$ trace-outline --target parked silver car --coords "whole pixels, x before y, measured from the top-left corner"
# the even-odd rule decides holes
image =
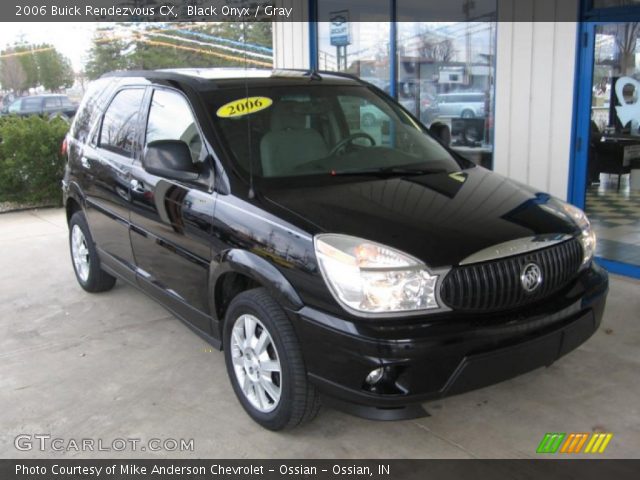
[[[485,94],[481,92],[457,92],[438,95],[439,117],[455,118],[458,117],[466,118],[485,117]]]

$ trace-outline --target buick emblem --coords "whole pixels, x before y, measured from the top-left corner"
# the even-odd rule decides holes
[[[521,272],[520,279],[523,287],[525,291],[530,293],[536,290],[541,284],[543,279],[542,276],[542,272],[540,268],[537,264],[533,263],[529,263],[524,266]]]

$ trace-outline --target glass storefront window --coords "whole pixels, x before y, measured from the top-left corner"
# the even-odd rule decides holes
[[[590,130],[585,208],[598,237],[596,255],[608,259],[640,266],[640,23],[609,23],[595,27],[593,76],[592,81]]]
[[[317,0],[318,30],[318,65],[320,70],[340,71],[355,75],[389,93],[390,89],[390,36],[391,4],[390,0],[374,2],[370,0],[350,0],[346,3],[339,0]],[[366,21],[360,21],[366,13]]]
[[[451,138],[451,147],[474,162],[491,168],[493,151],[493,115],[495,70],[496,2],[491,0],[470,3],[463,0],[452,0],[451,8],[465,13],[469,20],[464,22],[412,22],[400,21],[396,23],[396,51],[391,52],[391,2],[350,1],[348,7],[336,0],[318,0],[318,65],[320,70],[343,71],[355,75],[391,94],[391,55],[396,56],[397,76],[393,80],[398,101],[426,125],[438,132],[448,129],[450,134],[441,138]],[[399,19],[415,18],[416,3],[398,1],[396,14]],[[367,8],[367,14],[367,22],[357,21],[361,9]],[[419,10],[424,14],[424,5]]]
[[[398,22],[398,70],[397,89],[399,102],[427,125],[443,124],[449,127],[451,134],[451,147],[478,163],[490,166],[493,140],[493,107],[495,68],[495,43],[496,23],[491,21],[471,22]]]

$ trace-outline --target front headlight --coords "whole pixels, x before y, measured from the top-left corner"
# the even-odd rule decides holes
[[[591,261],[595,253],[596,247],[596,235],[585,213],[580,209],[570,204],[563,202],[562,207],[566,214],[578,225],[581,230],[580,241],[581,241],[584,255],[582,265],[586,265],[590,261]]]
[[[437,309],[436,288],[438,276],[431,274],[423,263],[410,256],[392,248],[373,242],[345,235],[333,234],[316,235],[314,243],[316,254],[323,277],[333,295],[345,308],[364,313],[384,313],[407,312],[431,309]]]

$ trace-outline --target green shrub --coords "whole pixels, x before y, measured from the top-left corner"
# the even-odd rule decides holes
[[[22,118],[11,116],[0,118],[0,201],[57,205],[61,205],[61,183],[65,161],[61,153],[61,146],[70,124],[59,118],[50,119],[34,116]]]

